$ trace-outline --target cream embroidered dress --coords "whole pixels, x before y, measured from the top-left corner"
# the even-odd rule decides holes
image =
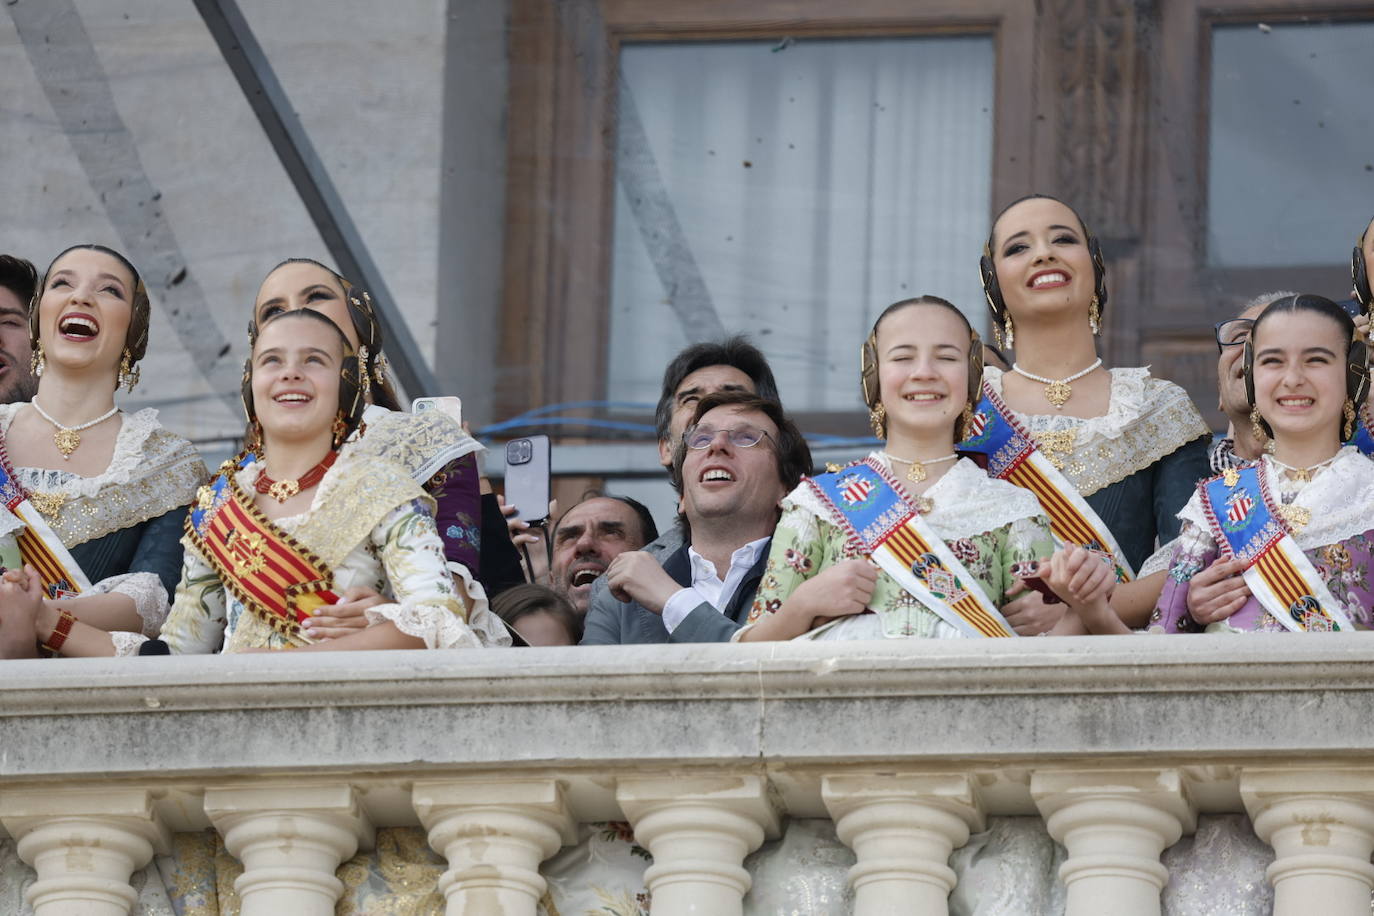
[[[325,476],[306,512],[273,521],[317,556],[334,572],[333,590],[338,595],[351,586],[369,586],[391,601],[366,610],[369,623],[390,621],[406,634],[424,639],[427,648],[477,647],[500,642],[481,587],[462,566],[446,563],[433,520],[432,502],[402,467],[380,459],[340,458]],[[161,636],[175,654],[286,647],[290,642],[229,591],[191,539],[187,537],[182,579]],[[262,467],[256,461],[236,471],[237,484],[251,494]],[[114,634],[119,654],[134,654],[143,640],[133,634]],[[471,602],[473,625],[469,621],[451,576],[461,578]]]
[[[1049,524],[1033,494],[1015,485],[988,477],[973,461],[963,457],[924,494],[934,505],[924,518],[949,547],[996,607],[1007,602],[1005,592],[1013,582],[1012,565],[1049,557],[1055,551]],[[775,531],[768,561],[750,616],[751,623],[776,610],[798,585],[838,562],[860,556],[848,543],[843,529],[830,518],[834,510],[824,504],[805,481],[783,500],[783,513]],[[816,638],[830,639],[925,637],[951,638],[962,634],[920,603],[884,572],[880,572],[868,613],[837,621]],[[875,452],[875,457],[891,471],[888,461]]]

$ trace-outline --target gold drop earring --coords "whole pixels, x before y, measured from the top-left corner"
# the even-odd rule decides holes
[[[1347,398],[1343,407],[1343,430],[1342,441],[1347,442],[1354,435],[1356,411],[1353,399]]]
[[[1253,407],[1250,416],[1250,420],[1252,428],[1252,433],[1257,441],[1262,441],[1268,438],[1260,424],[1262,419],[1257,407]]]
[[[885,407],[880,403],[870,409],[870,423],[875,437],[879,439],[886,440],[886,422]]]
[[[1090,302],[1089,313],[1089,322],[1091,331],[1094,336],[1100,335],[1100,307],[1098,294],[1094,293]]]

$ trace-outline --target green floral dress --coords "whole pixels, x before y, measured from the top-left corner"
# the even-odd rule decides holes
[[[1049,557],[1055,548],[1048,521],[1033,494],[1013,484],[990,478],[970,459],[961,459],[924,494],[934,505],[925,518],[977,582],[992,604],[1000,608],[1009,600],[1005,592],[1014,582],[1013,565]],[[752,623],[777,610],[798,586],[835,563],[862,556],[833,517],[834,510],[819,499],[810,484],[806,480],[783,500],[783,514],[775,531],[765,573],[749,617]],[[815,638],[842,639],[922,637],[953,638],[962,635],[902,588],[889,574],[881,571],[867,613],[840,621]]]

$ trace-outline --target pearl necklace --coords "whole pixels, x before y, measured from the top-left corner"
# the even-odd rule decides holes
[[[928,478],[927,466],[938,464],[957,459],[959,455],[955,453],[935,459],[929,459],[924,461],[917,459],[906,459],[891,454],[885,451],[878,453],[890,461],[899,462],[910,466],[906,474],[906,480],[915,483],[920,483]]]
[[[1018,363],[1013,363],[1012,370],[1028,379],[1045,385],[1044,396],[1056,409],[1062,409],[1064,404],[1072,397],[1072,389],[1070,383],[1087,375],[1102,365],[1102,358],[1098,357],[1091,365],[1081,371],[1061,379],[1051,379],[1028,372],[1020,367]]]
[[[107,412],[96,418],[84,423],[73,426],[66,426],[47,413],[35,399],[29,402],[39,415],[54,426],[56,430],[53,435],[54,444],[63,456],[64,460],[69,460],[70,456],[80,446],[82,439],[79,433],[104,421],[115,415],[119,409],[116,405]]]

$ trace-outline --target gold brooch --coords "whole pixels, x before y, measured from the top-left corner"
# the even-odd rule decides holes
[[[1277,508],[1277,513],[1285,522],[1296,536],[1311,522],[1311,511],[1304,507],[1285,503]]]
[[[1239,473],[1234,467],[1227,467],[1223,473],[1223,481],[1226,487],[1233,488],[1239,483]]]
[[[301,487],[296,479],[285,479],[283,480],[275,481],[268,490],[268,495],[272,498],[279,502],[283,502],[299,493]]]
[[[1069,430],[1036,432],[1032,434],[1042,452],[1054,467],[1058,470],[1064,469],[1067,456],[1071,454],[1076,442],[1077,431],[1073,428]]]
[[[54,516],[59,513],[67,498],[65,494],[58,492],[34,492],[29,495],[29,502],[44,516]]]

